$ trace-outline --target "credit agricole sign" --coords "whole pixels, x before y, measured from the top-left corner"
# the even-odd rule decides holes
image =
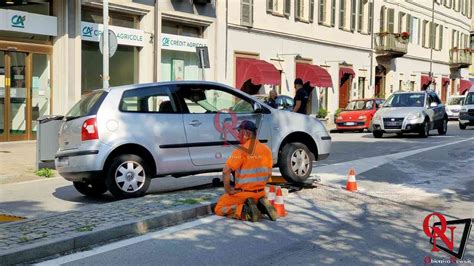
[[[161,49],[170,50],[190,52],[196,52],[196,47],[208,46],[206,39],[190,37],[177,35],[167,34],[161,34]]]
[[[122,27],[113,26],[109,26],[110,30],[114,31],[117,37],[117,41],[119,45],[123,45],[136,46],[143,47],[145,43],[145,32],[141,30],[134,29]],[[103,24],[98,24],[87,22],[81,22],[81,39],[86,41],[90,41],[99,42],[101,35],[103,31]]]

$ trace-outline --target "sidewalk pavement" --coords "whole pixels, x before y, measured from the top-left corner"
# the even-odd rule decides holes
[[[36,141],[16,141],[14,142],[0,142],[0,185],[9,183],[20,182],[45,178],[35,175],[36,167]],[[56,170],[53,174],[57,175]]]
[[[76,251],[82,248],[127,236],[143,234],[162,227],[178,224],[202,216],[211,214],[216,200],[223,192],[223,188],[209,188],[200,190],[184,191],[159,195],[148,195],[142,198],[124,200],[107,203],[89,208],[67,212],[62,214],[45,217],[29,219],[22,221],[4,224],[0,224],[0,265],[7,265],[27,262],[65,252]]]

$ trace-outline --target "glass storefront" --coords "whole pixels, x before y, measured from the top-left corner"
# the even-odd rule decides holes
[[[132,46],[118,45],[117,51],[115,53],[109,60],[109,74],[110,78],[109,82],[110,86],[116,86],[137,83],[138,81],[138,48]],[[102,55],[99,49],[99,43],[96,42],[82,41],[82,70],[81,74],[82,80],[82,88],[81,93],[84,94],[96,89],[102,88]]]
[[[42,116],[51,114],[50,111],[51,94],[50,79],[51,76],[50,71],[50,63],[49,56],[45,54],[33,54],[32,59],[31,95],[32,98],[31,103],[32,131],[33,134],[36,135],[37,127],[37,119]]]

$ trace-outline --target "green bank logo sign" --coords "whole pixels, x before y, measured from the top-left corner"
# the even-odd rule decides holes
[[[145,40],[144,32],[140,30],[133,29],[121,27],[109,26],[109,29],[115,33],[117,37],[118,44],[134,46],[144,46],[144,38]],[[89,41],[93,41],[98,42],[103,32],[102,25],[97,24],[93,23],[83,22],[81,24],[81,39]]]
[[[161,43],[162,49],[168,50],[187,51],[191,52],[195,52],[196,47],[200,47],[207,46],[207,40],[205,39],[197,38],[182,36],[167,34],[162,34]]]
[[[24,28],[25,26],[26,16],[14,15],[11,18],[11,26],[17,28]]]

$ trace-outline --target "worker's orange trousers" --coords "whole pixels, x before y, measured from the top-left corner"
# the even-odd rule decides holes
[[[216,215],[223,216],[236,219],[241,219],[242,210],[246,199],[249,198],[254,198],[256,202],[262,197],[265,197],[265,191],[255,193],[253,192],[239,192],[235,194],[231,195],[226,193],[221,196],[218,200],[216,205],[215,210]]]

